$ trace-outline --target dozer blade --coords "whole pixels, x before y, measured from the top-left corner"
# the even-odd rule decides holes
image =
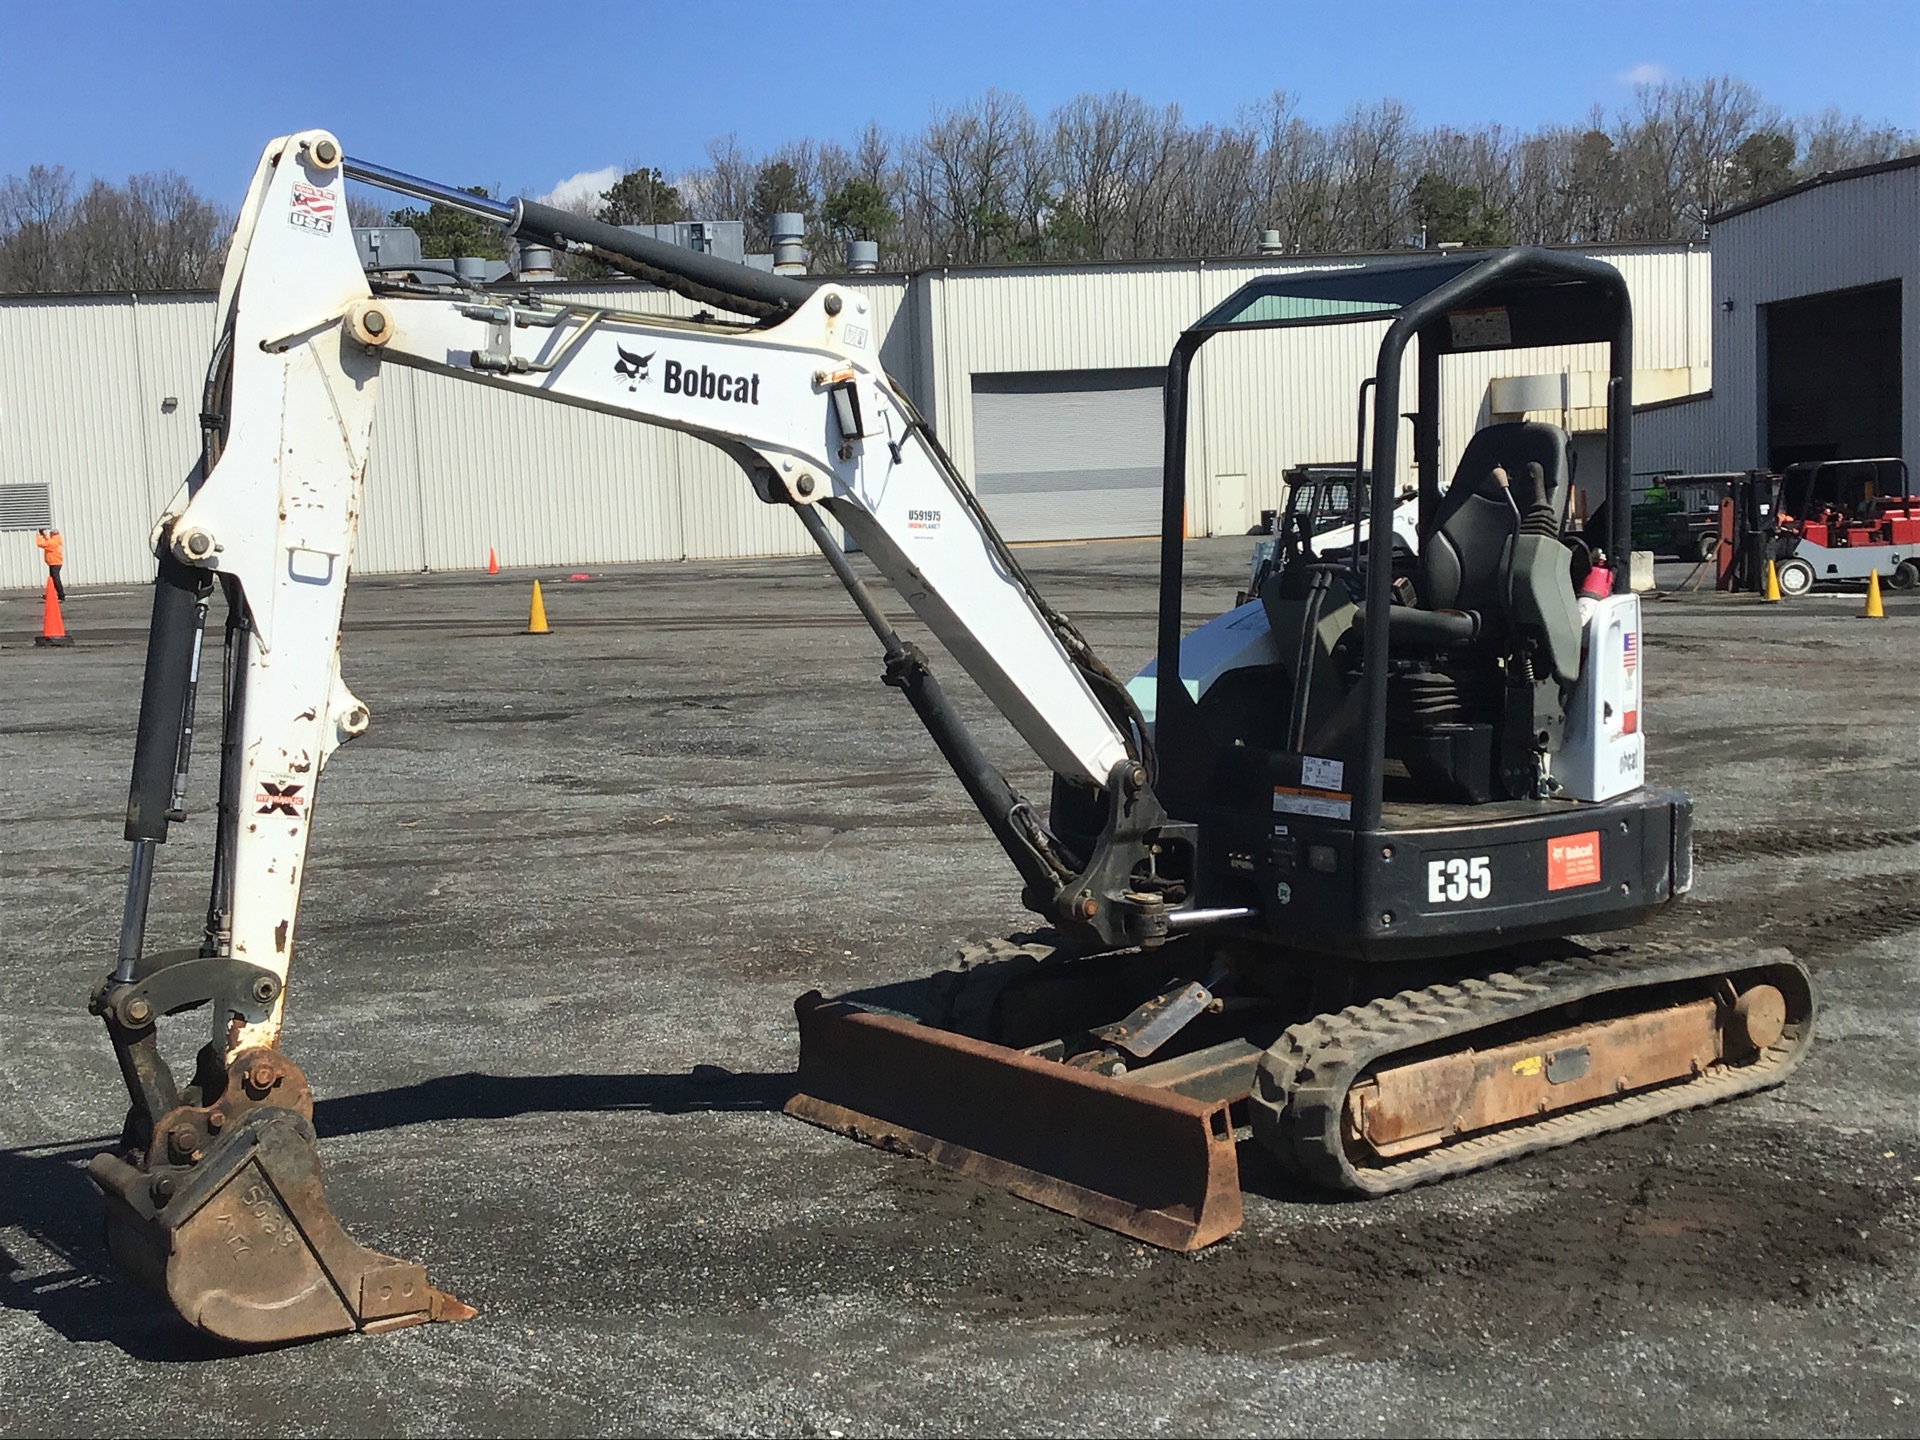
[[[1239,1229],[1243,1215],[1230,1107],[1100,1075],[811,993],[795,1001],[801,1037],[798,1091],[785,1107],[788,1114],[884,1149],[912,1154],[1072,1216],[1164,1248],[1190,1252]]]
[[[378,1332],[433,1321],[469,1319],[476,1311],[429,1285],[423,1267],[360,1246],[347,1235],[325,1202],[313,1128],[301,1112],[277,1105],[260,1105],[219,1126],[217,1140],[204,1130],[195,1138],[179,1110],[156,1133],[156,1150],[175,1143],[170,1155],[185,1162],[148,1171],[108,1153],[94,1157],[88,1174],[106,1195],[108,1248],[115,1260],[148,1287],[164,1295],[189,1324],[219,1339],[244,1345],[273,1345],[357,1331]],[[206,1149],[182,1152],[194,1138],[212,1140]]]

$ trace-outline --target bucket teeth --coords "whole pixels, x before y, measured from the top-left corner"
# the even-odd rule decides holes
[[[417,1324],[471,1318],[475,1310],[430,1285],[423,1267],[361,1246],[347,1235],[325,1200],[315,1134],[305,1115],[280,1105],[257,1105],[219,1128],[219,1137],[186,1164],[139,1168],[114,1155],[95,1156],[88,1173],[107,1197],[107,1243],[114,1260],[144,1284],[162,1293],[189,1324],[216,1338],[242,1345],[274,1345],[356,1331],[380,1332]],[[148,1153],[164,1159],[165,1137],[189,1123],[170,1116]]]

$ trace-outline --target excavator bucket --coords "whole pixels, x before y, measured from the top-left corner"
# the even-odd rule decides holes
[[[1090,1072],[809,992],[795,1002],[801,1040],[798,1088],[785,1113],[881,1148],[911,1154],[1062,1212],[1157,1246],[1180,1251],[1197,1250],[1235,1231],[1242,1222],[1241,1195],[1230,1106]]]
[[[313,1127],[302,1111],[274,1103],[239,1109],[230,1124],[220,1106],[176,1110],[156,1128],[154,1151],[173,1163],[143,1169],[112,1153],[95,1156],[88,1173],[106,1197],[108,1247],[113,1259],[144,1285],[166,1297],[187,1323],[221,1340],[244,1345],[274,1345],[356,1331],[379,1332],[422,1323],[471,1318],[475,1310],[429,1285],[423,1267],[360,1246],[347,1235],[325,1201]],[[286,1063],[281,1074],[297,1078],[298,1071]]]

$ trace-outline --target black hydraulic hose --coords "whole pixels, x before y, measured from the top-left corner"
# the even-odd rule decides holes
[[[1313,682],[1313,664],[1314,642],[1320,623],[1331,577],[1325,570],[1317,570],[1311,574],[1309,591],[1301,624],[1294,661],[1296,682],[1291,696],[1287,728],[1287,749],[1297,752],[1305,751],[1306,733]]]
[[[215,348],[204,383],[199,421],[202,433],[202,454],[201,475],[203,479],[211,473],[224,446],[229,421],[228,403],[232,372],[231,361],[232,333],[230,329],[223,329]]]
[[[575,249],[582,247],[610,264],[690,299],[768,320],[780,320],[798,310],[813,295],[815,284],[754,269],[532,201],[514,201],[513,218],[506,228],[507,235]]]
[[[885,683],[901,690],[1025,882],[1038,897],[1050,898],[1073,873],[1064,862],[1051,855],[1045,837],[1038,833],[1030,803],[1014,789],[986,756],[936,680],[919,648],[904,644],[831,534],[815,506],[795,506],[796,512],[840,581],[880,641],[886,654]]]
[[[816,284],[761,271],[530,200],[501,201],[461,190],[350,156],[342,161],[345,177],[499,223],[509,237],[590,253],[608,264],[695,301],[775,322],[798,310],[812,295]]]
[[[222,586],[227,609],[219,785],[212,878],[202,954],[224,954],[230,941],[234,874],[234,852],[240,815],[241,753],[253,637],[252,626],[239,585],[231,576],[222,576]]]
[[[1367,408],[1368,391],[1377,385],[1376,377],[1367,377],[1359,386],[1357,405],[1356,455],[1349,507],[1350,542],[1350,572],[1358,579],[1361,549],[1358,531],[1362,516],[1362,490],[1361,477],[1366,474]],[[1369,549],[1368,564],[1372,564],[1372,553]],[[1375,537],[1369,532],[1369,546]]]

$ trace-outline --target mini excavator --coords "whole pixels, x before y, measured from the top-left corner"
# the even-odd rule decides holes
[[[1639,602],[1626,586],[1627,521],[1631,312],[1622,276],[1596,260],[1528,249],[1303,265],[1250,281],[1181,336],[1166,372],[1165,493],[1156,663],[1124,682],[1032,585],[911,401],[880,367],[870,306],[855,289],[748,269],[529,201],[497,202],[346,157],[333,134],[308,130],[267,146],[242,210],[221,286],[203,409],[204,454],[152,532],[158,565],[125,832],[132,849],[118,962],[93,992],[132,1100],[121,1144],[92,1160],[113,1255],[205,1333],[259,1345],[470,1316],[417,1265],[358,1245],[326,1205],[306,1080],[280,1045],[294,932],[322,768],[371,718],[339,671],[340,622],[382,369],[401,364],[692,433],[736,458],[760,500],[792,510],[878,637],[885,684],[901,690],[1011,861],[1042,931],[1005,941],[911,987],[795,1002],[802,1044],[791,1115],[959,1170],[1155,1245],[1193,1250],[1240,1224],[1237,1146],[1244,1136],[1308,1183],[1373,1196],[1780,1083],[1809,1045],[1816,1007],[1809,976],[1784,952],[1697,956],[1609,941],[1689,889],[1690,800],[1646,783]],[[1195,356],[1209,343],[1263,330],[1354,322],[1383,326],[1376,373],[1361,387],[1358,471],[1398,476],[1404,368],[1412,350],[1412,457],[1419,482],[1419,556],[1297,558],[1230,614],[1181,634],[1188,402]],[[510,282],[483,285],[363,271],[346,220],[348,178],[487,217],[520,242],[564,248],[712,308],[688,320],[632,313]],[[1570,531],[1568,436],[1548,424],[1495,424],[1475,433],[1443,485],[1439,387],[1450,356],[1584,342],[1611,349],[1607,489],[1614,532],[1595,545]],[[215,587],[226,605],[216,837],[205,934],[185,949],[149,950],[144,932],[157,850],[185,811],[204,633]],[[1055,776],[1044,812],[997,771],[847,558],[833,524],[847,533]],[[208,1025],[191,1077],[175,1076],[157,1044],[162,1024]],[[1392,534],[1393,484],[1371,487],[1370,534]]]

